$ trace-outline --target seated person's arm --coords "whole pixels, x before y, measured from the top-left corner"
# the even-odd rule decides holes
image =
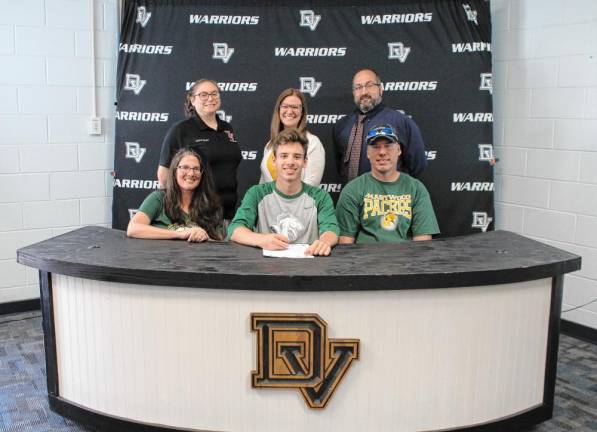
[[[141,211],[138,211],[129,222],[127,229],[127,236],[132,238],[155,239],[171,239],[188,238],[189,232],[179,232],[162,228],[156,227],[150,225],[151,220],[146,214]]]
[[[127,236],[132,238],[151,239],[179,239],[186,240],[190,242],[201,242],[209,239],[207,232],[203,229],[199,227],[189,228],[178,231],[170,230],[163,228],[151,226],[149,217],[144,213],[139,210],[130,221],[127,228]]]
[[[310,245],[305,252],[306,255],[323,256],[329,256],[332,248],[338,243],[338,236],[339,232],[338,223],[335,212],[333,202],[330,195],[327,192],[319,191],[316,198],[317,213],[318,229],[321,236]]]
[[[257,233],[252,230],[256,225],[258,217],[258,205],[260,198],[258,191],[258,187],[254,186],[249,189],[243,198],[242,202],[228,228],[228,239],[237,243],[269,250],[280,250],[288,248],[288,238],[282,234],[272,233]]]
[[[318,240],[316,240],[309,246],[305,252],[306,255],[323,256],[329,256],[333,247],[338,243],[338,236],[335,232],[331,231],[326,231],[321,234]]]
[[[355,243],[355,239],[360,226],[360,220],[359,216],[360,212],[360,208],[357,196],[353,195],[349,186],[348,191],[345,187],[341,193],[336,208],[336,214],[340,231],[339,238],[339,244],[351,244]]]
[[[208,240],[208,234],[203,228],[197,227],[180,230],[173,230],[152,226],[151,222],[161,211],[162,205],[156,194],[152,192],[141,205],[140,210],[131,219],[127,228],[127,236],[132,238],[153,239],[182,239],[191,242],[199,242]]]
[[[417,182],[418,190],[415,196],[413,207],[412,232],[412,241],[425,241],[432,240],[432,235],[437,234],[440,232],[429,193],[422,183]]]
[[[272,233],[265,234],[257,233],[243,226],[237,226],[232,233],[229,239],[240,244],[257,247],[268,250],[280,250],[288,248],[288,238],[282,234]]]

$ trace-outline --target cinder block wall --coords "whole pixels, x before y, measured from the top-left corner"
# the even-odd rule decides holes
[[[501,159],[496,168],[496,214],[497,228],[514,231],[582,256],[582,271],[566,276],[563,311],[574,308],[597,298],[597,0],[491,0],[493,26],[494,136],[495,153]],[[597,329],[597,302],[563,314],[563,318]]]
[[[94,0],[95,19],[92,26],[90,4],[87,0],[23,0],[0,3],[0,252],[0,303],[38,297],[37,274],[15,263],[15,252],[18,247],[88,224],[110,225],[111,187],[110,172],[113,164],[114,106],[117,42],[117,0]],[[500,160],[496,168],[496,228],[511,230],[557,246],[583,256],[583,271],[566,277],[564,310],[597,298],[597,47],[597,2],[593,0],[492,0],[494,73],[495,151]],[[87,134],[87,122],[91,112],[92,78],[91,31],[95,36],[98,115],[104,117],[105,134],[97,138]],[[567,319],[597,328],[597,307],[596,303],[563,315]]]
[[[117,53],[117,0],[20,0],[0,1],[0,303],[40,297],[36,271],[17,264],[15,258],[18,248],[88,224],[110,226],[111,192],[111,171],[113,166],[116,59]],[[88,121],[92,113],[92,97],[94,88],[97,92],[97,115],[103,117],[104,133],[100,136],[89,136]],[[92,31],[95,32],[95,87],[92,74]],[[92,3],[95,18],[92,22]]]

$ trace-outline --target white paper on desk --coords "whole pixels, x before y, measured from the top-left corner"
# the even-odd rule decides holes
[[[289,249],[272,251],[273,250],[263,250],[263,256],[267,257],[290,258],[313,258],[313,255],[305,255],[305,251],[310,246],[307,244],[289,244]]]

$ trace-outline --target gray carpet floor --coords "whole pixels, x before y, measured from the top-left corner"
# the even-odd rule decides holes
[[[44,350],[40,311],[0,316],[0,432],[88,431],[92,430],[56,414],[49,409],[47,400]],[[524,432],[542,432],[565,431],[584,432],[597,431],[597,346],[562,334],[560,345],[554,415],[553,419]]]

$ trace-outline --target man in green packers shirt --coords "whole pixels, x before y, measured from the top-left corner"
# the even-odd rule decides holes
[[[307,140],[295,129],[288,129],[281,132],[273,142],[274,163],[277,174],[276,181],[253,186],[249,189],[228,228],[228,238],[235,242],[268,250],[282,250],[288,248],[288,243],[299,243],[310,244],[305,253],[309,255],[329,255],[338,240],[338,227],[332,200],[328,193],[318,188],[306,184],[301,181],[302,170],[308,162],[306,158]]]
[[[384,125],[373,128],[367,135],[367,156],[371,164],[371,171],[356,178],[347,184],[342,191],[336,209],[340,232],[339,243],[403,242],[410,239],[418,241],[431,240],[433,234],[440,233],[428,191],[420,181],[396,169],[401,152],[401,147],[396,133],[390,125]]]

